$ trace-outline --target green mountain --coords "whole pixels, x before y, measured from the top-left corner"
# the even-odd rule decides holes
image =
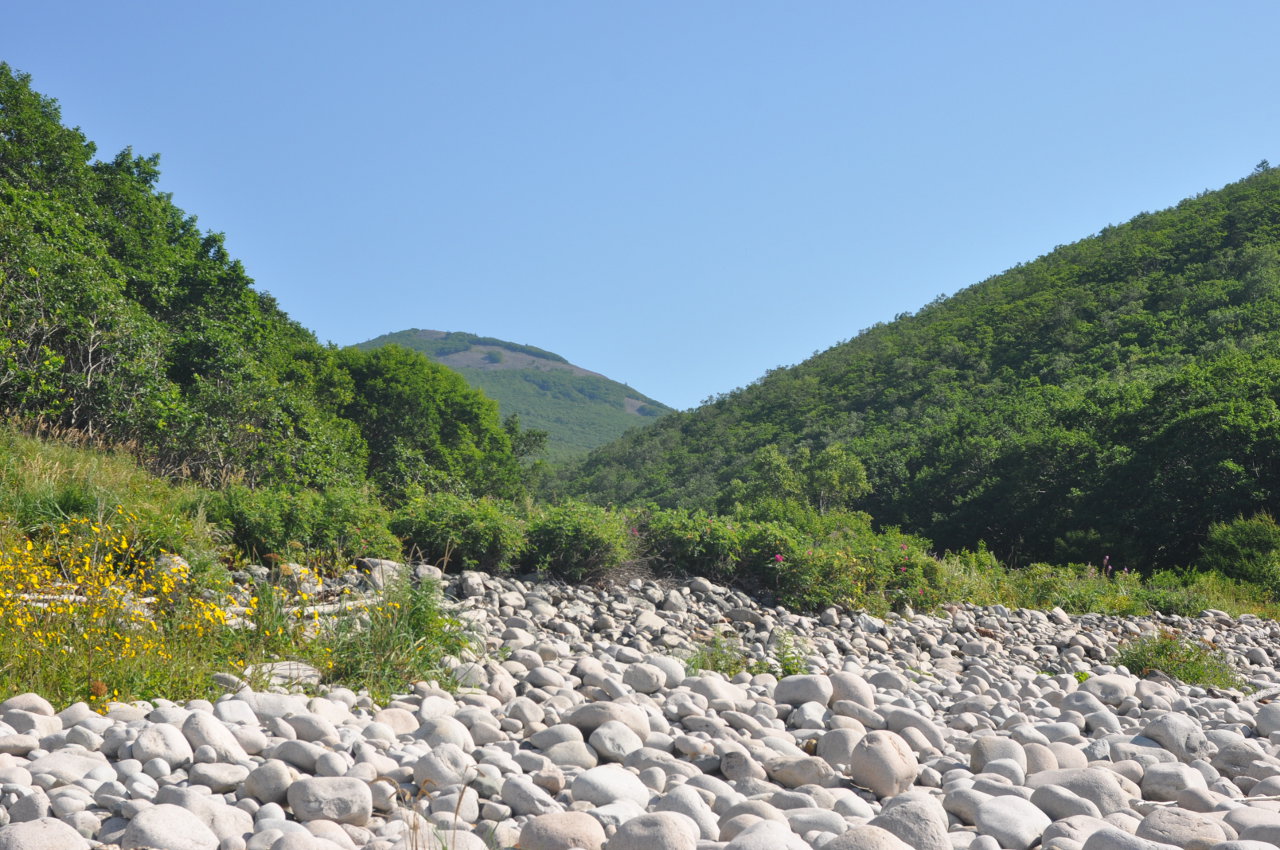
[[[878,324],[792,368],[778,369],[693,411],[678,413],[593,452],[566,475],[566,488],[602,502],[658,504],[726,510],[779,454],[799,467],[833,444],[863,462],[871,489],[855,503],[881,521],[930,537],[940,549],[985,544],[1012,563],[1046,560],[1142,568],[1191,564],[1210,524],[1280,507],[1280,172],[1263,163],[1246,179],[1067,245],[886,324]]]
[[[473,386],[498,402],[503,416],[517,415],[523,427],[547,431],[547,459],[557,462],[579,457],[635,428],[672,412],[671,408],[644,395],[630,387],[573,364],[560,355],[531,346],[460,332],[410,329],[380,336],[355,346],[365,352],[393,343],[421,352],[434,361],[458,371]]]

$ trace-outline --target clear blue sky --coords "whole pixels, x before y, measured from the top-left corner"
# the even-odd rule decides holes
[[[221,231],[258,284],[322,339],[345,345],[406,327],[472,331],[548,348],[676,407],[688,407],[930,301],[1117,222],[1245,176],[1263,157],[1280,164],[1279,60],[1280,4],[1273,2],[821,2],[396,2],[29,2],[7,4],[0,27],[0,58],[22,71],[109,157],[125,146],[162,156],[162,189],[206,228]]]

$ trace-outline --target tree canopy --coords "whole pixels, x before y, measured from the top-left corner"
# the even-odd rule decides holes
[[[838,447],[865,465],[869,492],[855,500],[858,508],[954,549],[985,543],[1009,560],[1111,561],[1143,568],[1191,563],[1211,523],[1271,509],[1280,497],[1280,420],[1280,172],[1264,167],[1240,182],[1113,227],[873,328],[792,368],[776,368],[754,383],[600,448],[563,478],[566,489],[602,501],[723,510],[756,475],[765,448],[792,460]]]

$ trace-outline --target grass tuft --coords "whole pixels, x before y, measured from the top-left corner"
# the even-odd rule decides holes
[[[1246,684],[1221,652],[1203,643],[1166,632],[1126,642],[1112,660],[1115,664],[1124,666],[1140,677],[1157,670],[1186,684],[1219,688],[1241,688]]]
[[[394,693],[402,691],[406,683],[431,678],[443,679],[442,660],[446,655],[456,655],[471,645],[471,638],[459,621],[444,610],[439,584],[426,582],[416,585],[404,578],[389,585],[380,596],[355,614],[338,620],[335,628],[320,635],[311,648],[321,670],[334,680],[357,682],[377,700],[384,701]]]

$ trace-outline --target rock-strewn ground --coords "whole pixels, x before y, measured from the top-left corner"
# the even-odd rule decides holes
[[[523,850],[765,850],[918,848],[922,850],[1150,850],[1156,848],[1251,850],[1280,846],[1280,740],[1279,624],[1209,612],[1198,618],[1118,618],[964,606],[942,616],[876,617],[828,610],[816,618],[797,616],[700,579],[671,587],[650,582],[603,588],[526,583],[464,572],[448,585],[462,615],[486,637],[483,658],[455,660],[456,693],[422,682],[384,707],[341,687],[314,696],[235,689],[216,702],[117,705],[104,717],[79,704],[57,713],[37,694],[13,696],[0,709],[0,850],[74,850],[104,847],[168,850],[373,850],[519,848]],[[1250,692],[1208,692],[1155,675],[1141,678],[1106,664],[1120,642],[1160,628],[1216,644],[1251,681]],[[687,673],[683,659],[717,633],[732,629],[748,663],[783,656],[807,672],[792,675]]]

